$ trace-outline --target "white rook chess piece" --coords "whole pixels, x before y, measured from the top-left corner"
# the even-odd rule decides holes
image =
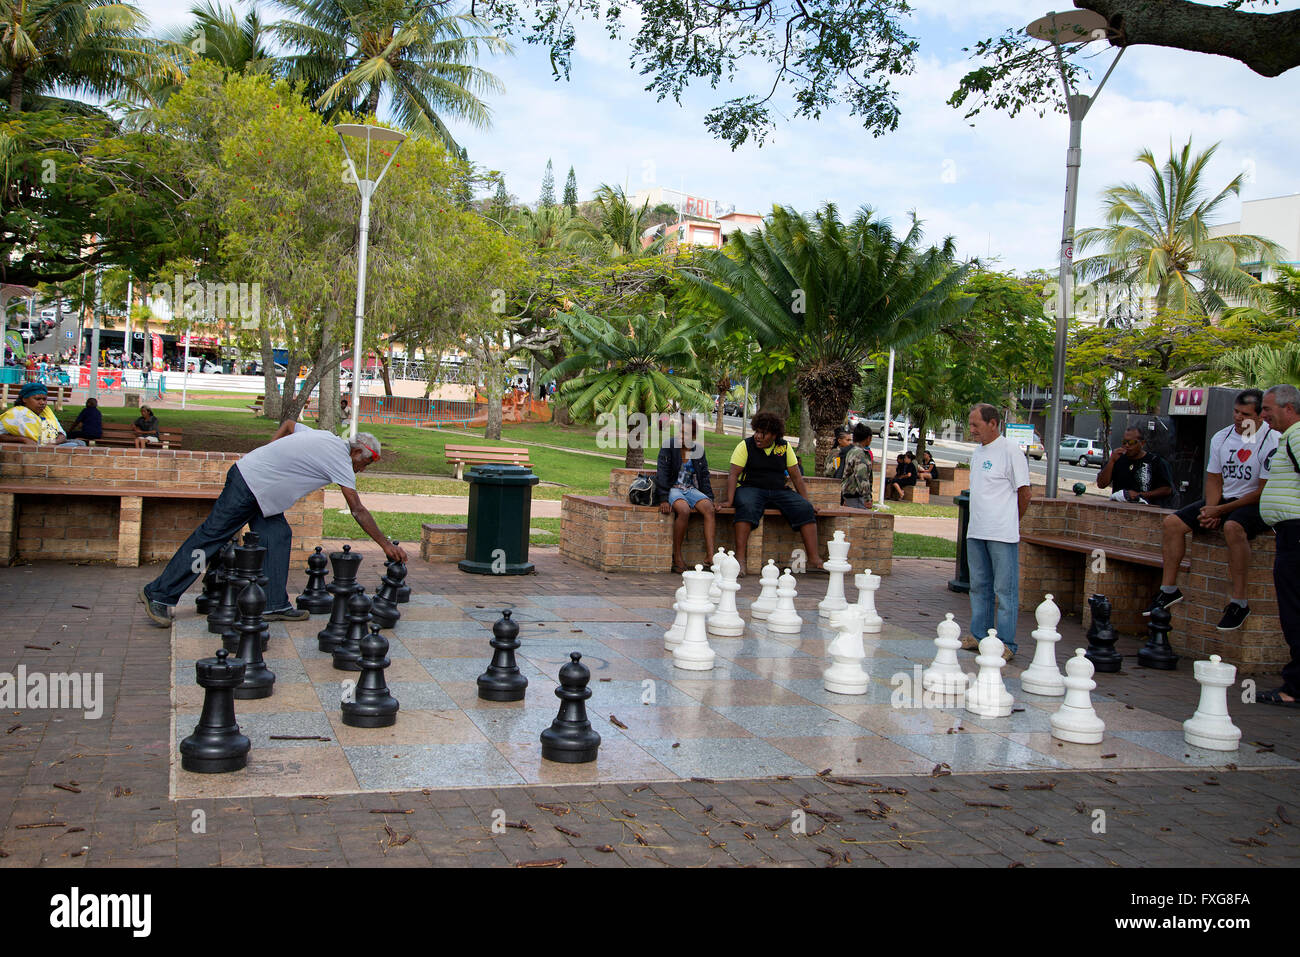
[[[676,616],[671,626],[664,634],[664,650],[673,651],[684,637],[687,614],[683,606],[687,593],[684,577],[683,584],[677,589],[676,598],[673,606]]]
[[[673,663],[676,668],[695,671],[704,671],[713,669],[715,654],[707,642],[706,619],[712,606],[708,598],[708,589],[714,575],[703,570],[703,565],[696,565],[695,571],[688,571],[683,574],[687,594],[682,604],[687,613],[685,631],[681,642],[673,651]]]
[[[780,572],[773,559],[769,559],[760,574],[760,595],[751,603],[750,610],[751,618],[758,620],[766,620],[777,604],[777,588]]]
[[[837,634],[827,648],[833,663],[823,672],[824,686],[828,692],[847,695],[861,695],[867,692],[870,682],[870,675],[861,667],[865,653],[863,643],[861,617],[854,607],[846,607],[837,614],[838,628]]]
[[[740,588],[738,581],[740,564],[732,552],[722,558],[721,599],[716,610],[707,618],[707,632],[712,637],[739,637],[744,634],[745,621],[738,613],[736,603],[736,595]]]
[[[869,568],[864,572],[854,576],[854,582],[858,589],[858,599],[857,608],[863,620],[863,629],[865,634],[881,634],[883,622],[877,611],[875,603],[875,593],[881,585],[881,576],[872,574]]]
[[[1191,745],[1211,750],[1230,751],[1237,750],[1242,731],[1232,723],[1227,708],[1227,688],[1234,684],[1236,670],[1234,665],[1223,663],[1219,655],[1212,655],[1208,661],[1196,661],[1193,666],[1195,680],[1201,684],[1200,700],[1195,714],[1183,724],[1185,741]]]
[[[829,557],[824,566],[829,574],[829,579],[825,597],[818,603],[819,617],[833,618],[834,613],[847,607],[844,590],[844,575],[851,570],[851,564],[846,560],[851,544],[846,538],[842,530],[836,530],[832,539],[826,543]]]
[[[937,636],[934,640],[937,650],[935,658],[931,666],[924,671],[922,677],[922,689],[947,696],[966,692],[969,681],[968,676],[963,672],[958,661],[957,652],[961,645],[961,627],[954,619],[953,613],[947,613],[944,621],[937,626]]]
[[[778,599],[777,607],[769,614],[767,621],[767,631],[771,633],[788,634],[799,634],[802,629],[802,621],[795,608],[794,599],[797,595],[795,578],[787,568],[779,580],[777,589]]]
[[[721,599],[722,564],[726,556],[725,550],[720,546],[713,557],[711,568],[714,578],[709,589],[709,600],[716,606]]]
[[[1095,669],[1092,662],[1088,660],[1084,649],[1076,649],[1075,656],[1068,660],[1065,667],[1066,675],[1064,679],[1065,697],[1059,709],[1050,718],[1052,736],[1064,741],[1082,744],[1098,744],[1102,742],[1105,728],[1103,720],[1096,714],[1091,701],[1090,693],[1097,685],[1092,679]]]
[[[1060,696],[1066,693],[1066,684],[1058,668],[1055,653],[1055,646],[1061,637],[1056,627],[1062,616],[1051,594],[1047,594],[1044,601],[1035,609],[1037,627],[1030,636],[1037,642],[1033,659],[1021,676],[1021,687],[1023,691],[1042,696]]]
[[[1003,658],[1004,644],[997,636],[995,629],[990,629],[987,637],[979,642],[979,654],[975,660],[979,670],[967,693],[966,700],[966,710],[979,716],[993,718],[1010,716],[1014,700],[1003,684],[1002,670],[1006,663]]]

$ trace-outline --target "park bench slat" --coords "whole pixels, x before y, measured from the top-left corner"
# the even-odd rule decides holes
[[[1067,538],[1021,533],[1021,541],[1032,544],[1085,554],[1089,554],[1098,549],[1102,550],[1109,559],[1155,567],[1162,567],[1163,559],[1160,553],[1140,549],[1121,547],[1109,543],[1082,538]],[[1190,569],[1190,561],[1184,558],[1180,565],[1182,569]]]

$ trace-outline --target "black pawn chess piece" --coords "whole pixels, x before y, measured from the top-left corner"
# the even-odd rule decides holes
[[[386,566],[386,572],[381,581],[380,587],[372,601],[371,618],[383,628],[393,628],[401,617],[401,613],[397,606],[397,594],[407,573],[404,563],[390,561]]]
[[[385,669],[391,663],[387,657],[390,642],[380,634],[378,624],[370,623],[369,632],[361,642],[361,655],[359,663],[361,674],[354,691],[353,701],[344,701],[341,706],[343,723],[348,726],[370,728],[387,727],[395,724],[399,703],[391,694],[385,682]]]
[[[276,676],[266,665],[262,654],[261,633],[266,626],[262,616],[266,603],[266,593],[256,581],[251,581],[242,590],[238,600],[240,617],[235,626],[239,639],[237,657],[245,662],[244,678],[233,692],[234,698],[241,700],[259,699],[271,696],[273,692]]]
[[[1157,606],[1151,613],[1148,625],[1148,640],[1138,653],[1139,665],[1162,670],[1175,670],[1179,657],[1172,649],[1168,641],[1168,636],[1171,629],[1171,614],[1167,608]]]
[[[243,679],[246,664],[240,659],[229,659],[224,648],[217,651],[216,657],[196,661],[196,681],[205,691],[203,708],[195,732],[180,742],[181,763],[184,770],[197,773],[219,773],[244,769],[252,742],[241,733],[235,717],[233,691]]]
[[[347,638],[347,601],[352,594],[362,588],[355,579],[363,556],[351,551],[350,545],[345,545],[342,551],[329,554],[334,577],[327,590],[332,597],[331,616],[327,625],[318,635],[318,649],[322,652],[331,653]]]
[[[1115,651],[1117,636],[1110,622],[1112,607],[1105,595],[1095,594],[1088,599],[1091,610],[1092,621],[1087,633],[1088,646],[1085,655],[1093,664],[1097,673],[1112,673],[1120,671],[1123,656]]]
[[[263,589],[269,580],[262,574],[267,548],[257,544],[258,537],[250,532],[244,539],[245,544],[233,547],[234,563],[229,575],[230,580],[235,583],[237,613],[238,609],[238,595],[242,593],[248,584],[256,583]],[[240,641],[240,633],[234,623],[222,632],[223,644],[227,651],[236,654]],[[266,604],[264,599],[258,614],[260,648],[265,651],[269,643],[269,626],[261,616]]]
[[[360,671],[361,644],[366,635],[366,628],[370,621],[371,600],[361,591],[356,591],[347,601],[347,620],[348,626],[345,639],[333,650],[333,667],[338,670],[353,671]]]
[[[411,592],[410,586],[403,581],[398,587],[396,596],[393,600],[398,604],[409,603]],[[395,540],[391,540],[395,546],[401,544]],[[403,580],[405,577],[405,566],[403,563]]]
[[[580,663],[581,655],[575,651],[570,655],[571,661],[560,669],[559,676],[560,685],[555,692],[561,703],[558,714],[550,727],[541,733],[542,759],[563,763],[588,763],[596,760],[601,737],[591,726],[587,716],[585,701],[593,694],[589,688],[590,670]]]
[[[315,614],[322,614],[331,611],[333,602],[326,586],[328,559],[324,554],[321,546],[316,546],[314,553],[307,558],[307,571],[308,577],[306,587],[296,600],[296,608]]]
[[[233,543],[227,543],[218,549],[208,564],[203,581],[202,593],[196,599],[195,607],[198,614],[207,616],[218,606],[221,593],[221,577],[227,567],[227,551],[233,547]],[[233,561],[233,553],[228,557]]]
[[[477,678],[478,697],[484,700],[506,702],[524,700],[528,679],[522,675],[516,661],[515,652],[521,646],[518,639],[519,625],[511,619],[511,610],[504,610],[502,616],[493,626],[493,636],[490,640],[494,655],[485,672]]]

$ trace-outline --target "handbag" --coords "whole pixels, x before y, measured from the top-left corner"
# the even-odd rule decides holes
[[[628,493],[628,500],[630,504],[642,506],[649,506],[653,505],[655,486],[653,478],[643,472],[637,476],[630,485]]]

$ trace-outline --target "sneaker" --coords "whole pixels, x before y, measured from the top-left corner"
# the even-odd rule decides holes
[[[968,635],[962,637],[961,650],[968,651],[978,651],[978,640],[972,636]]]
[[[311,615],[308,611],[301,609],[297,609],[290,606],[277,611],[263,613],[263,619],[266,621],[306,621],[310,619]]]
[[[1223,616],[1217,627],[1219,631],[1233,631],[1240,627],[1250,614],[1250,607],[1230,602],[1225,609]]]
[[[1163,608],[1167,609],[1171,606],[1183,600],[1183,594],[1179,589],[1169,593],[1163,591],[1159,592],[1150,608],[1143,612],[1143,617],[1148,617],[1157,608]]]
[[[1008,647],[1004,647],[1002,657],[1005,662],[1010,662],[1015,656],[1016,652]]]
[[[143,585],[137,595],[145,606],[147,615],[157,627],[170,628],[172,624],[171,607],[162,603],[149,599]]]

